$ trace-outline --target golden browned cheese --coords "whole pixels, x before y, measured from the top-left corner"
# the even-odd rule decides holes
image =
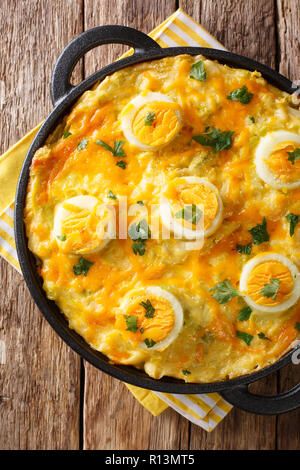
[[[268,132],[282,130],[300,135],[300,113],[294,108],[290,96],[268,84],[257,72],[235,69],[204,58],[181,55],[131,66],[115,73],[89,91],[85,92],[42,148],[37,151],[32,162],[24,217],[30,249],[39,259],[39,270],[47,296],[55,301],[74,329],[94,348],[104,353],[114,363],[132,364],[155,378],[170,376],[190,382],[212,382],[240,376],[271,364],[286,352],[299,335],[300,309],[299,301],[285,312],[266,315],[254,310],[248,320],[238,321],[239,313],[247,305],[241,294],[224,303],[219,303],[213,295],[217,284],[226,280],[238,291],[242,267],[256,255],[267,252],[278,253],[286,257],[299,267],[300,223],[295,226],[295,233],[291,236],[287,213],[300,214],[300,188],[273,189],[258,176],[255,165],[255,148]],[[101,203],[112,204],[118,214],[118,201],[125,195],[129,206],[143,200],[145,207],[160,203],[162,194],[169,194],[174,179],[187,176],[201,177],[212,183],[218,190],[224,206],[223,221],[213,234],[206,238],[202,248],[190,251],[185,250],[181,239],[151,238],[144,243],[144,255],[135,254],[131,238],[113,239],[97,252],[84,251],[85,246],[95,247],[99,236],[97,222],[91,217],[83,238],[76,238],[73,219],[65,221],[66,245],[56,238],[53,227],[56,208],[69,198],[84,195],[94,196]],[[145,336],[145,331],[150,331],[157,341],[172,330],[174,321],[170,316],[170,307],[162,298],[153,319],[144,317],[141,302],[134,302],[135,292],[139,300],[143,290],[151,286],[157,286],[174,295],[183,307],[184,323],[178,336],[163,351],[139,347]],[[146,96],[147,92],[162,93],[174,102],[164,105],[147,103],[140,107],[132,124],[133,131],[145,146],[153,144],[154,148],[142,149],[125,138],[122,125],[122,113],[129,102],[139,95]],[[231,148],[219,151],[195,141],[192,137],[208,132],[208,128],[233,132]],[[248,280],[254,291],[253,298],[267,305],[277,305],[270,297],[262,297],[261,287],[270,281],[267,268],[256,268]],[[196,201],[203,196],[209,220],[216,216],[217,198],[211,189],[191,187]],[[276,150],[268,166],[284,173],[283,157],[289,173],[300,171],[300,159],[287,162],[280,149]],[[289,273],[281,272],[274,260],[273,272],[282,279],[277,300],[289,297],[293,282]],[[269,240],[256,245],[249,231],[266,218]],[[229,93],[245,86],[253,96],[248,104],[228,99]],[[191,67],[201,59],[205,65],[206,79],[202,82],[190,77]],[[125,142],[122,148],[126,156],[117,157],[105,146],[95,143],[100,140],[113,148],[116,141]],[[81,256],[92,263],[85,275],[74,272]],[[141,330],[127,329],[126,315],[136,317]],[[237,245],[251,244],[251,254],[239,253]],[[246,332],[252,340],[248,345],[236,332]],[[189,192],[183,189],[181,199],[189,203]],[[122,311],[126,297],[130,292],[128,311]],[[116,165],[118,161],[126,161],[126,168]],[[151,129],[153,118],[157,120],[155,128]],[[128,216],[128,227],[135,217]],[[145,115],[149,121],[145,127]]]

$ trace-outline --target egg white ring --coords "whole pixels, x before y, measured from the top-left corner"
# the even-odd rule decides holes
[[[172,231],[179,237],[182,236],[187,239],[190,240],[197,238],[201,238],[201,236],[208,237],[212,234],[218,229],[222,222],[223,218],[223,203],[218,190],[212,183],[207,180],[203,178],[197,177],[189,176],[187,177],[178,178],[178,181],[187,182],[191,184],[203,184],[207,186],[213,190],[217,197],[218,201],[218,211],[216,216],[211,225],[207,230],[201,229],[195,230],[186,228],[176,220],[172,213],[172,209],[170,203],[166,197],[161,197],[160,210],[160,214],[163,225]],[[204,217],[205,219],[205,212]]]
[[[300,280],[298,268],[286,257],[282,255],[275,253],[270,253],[265,255],[258,255],[253,258],[244,265],[240,279],[240,290],[243,295],[245,300],[249,306],[253,308],[254,310],[259,311],[266,313],[279,313],[287,310],[295,304],[298,300],[300,296]],[[273,306],[266,306],[260,305],[253,301],[250,296],[246,294],[247,290],[247,283],[249,275],[255,266],[256,266],[266,261],[277,261],[281,263],[286,266],[289,270],[291,274],[294,281],[293,293],[292,293],[291,297],[279,305]]]
[[[276,189],[285,188],[290,188],[292,189],[300,186],[300,180],[293,182],[287,183],[279,182],[275,175],[274,177],[264,160],[268,158],[268,157],[277,145],[283,142],[292,141],[300,144],[300,136],[294,133],[284,131],[280,130],[280,131],[271,132],[262,138],[255,151],[255,160],[256,172],[261,179],[272,187]]]
[[[54,217],[53,234],[59,246],[63,246],[63,242],[56,237],[62,235],[62,220],[68,216],[70,212],[69,210],[64,208],[62,203],[57,205],[55,209]],[[64,201],[74,205],[80,208],[92,211],[97,203],[99,202],[97,198],[93,196],[85,195],[81,195],[70,198]],[[85,252],[84,255],[89,255],[100,251],[111,241],[110,237],[102,240],[102,242],[100,246],[88,252]],[[71,252],[75,254],[83,255],[83,253]]]
[[[150,351],[161,351],[165,349],[176,339],[182,328],[184,316],[182,307],[180,303],[174,295],[167,291],[158,287],[155,286],[151,287],[147,287],[145,290],[146,294],[152,295],[166,299],[170,303],[174,313],[174,319],[175,319],[173,328],[169,335],[165,339],[161,341],[156,343],[152,348],[148,348],[144,342],[139,342],[139,347],[144,350]],[[148,339],[151,340],[151,338]]]
[[[132,124],[135,116],[141,107],[150,102],[162,102],[175,103],[172,99],[165,95],[158,93],[149,92],[147,95],[143,96],[140,95],[131,100],[123,111],[121,117],[121,126],[125,137],[129,142],[143,150],[150,151],[157,150],[164,146],[168,144],[169,142],[163,144],[159,146],[151,145],[147,145],[138,140],[133,133],[132,128]],[[178,110],[174,110],[177,116],[180,124],[181,122],[181,114]],[[130,106],[132,109],[126,113],[126,108]]]

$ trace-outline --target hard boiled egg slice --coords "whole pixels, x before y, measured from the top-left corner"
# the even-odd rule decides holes
[[[300,294],[300,280],[297,267],[285,256],[275,253],[268,253],[256,256],[244,265],[240,280],[240,291],[245,297],[246,302],[256,311],[268,314],[284,312],[291,307],[298,301]]]
[[[121,123],[123,132],[127,140],[133,145],[145,151],[155,151],[172,141],[178,133],[181,127],[181,114],[179,110],[179,105],[167,96],[159,93],[148,92],[135,97],[124,109],[121,115]]]
[[[65,252],[77,254],[90,254],[102,250],[109,242],[112,237],[113,219],[113,214],[107,204],[101,204],[96,197],[85,195],[79,195],[66,200],[55,208],[53,234],[60,248]]]
[[[218,229],[222,222],[223,218],[223,204],[217,188],[211,183],[204,178],[196,177],[179,177],[170,182],[165,192],[161,201],[160,208],[161,219],[163,225],[173,231],[176,238],[194,239],[201,233],[206,237],[210,236]]]
[[[295,188],[300,186],[300,159],[293,159],[290,155],[298,148],[300,152],[300,135],[282,130],[268,133],[268,134],[260,140],[255,152],[255,159],[256,171],[259,177],[273,188]]]
[[[147,287],[147,288],[135,291],[130,291],[122,303],[119,310],[120,314],[117,316],[116,327],[128,332],[132,341],[136,341],[139,347],[144,350],[150,351],[161,351],[167,348],[177,337],[183,325],[183,311],[181,305],[174,295],[169,292],[158,287]]]

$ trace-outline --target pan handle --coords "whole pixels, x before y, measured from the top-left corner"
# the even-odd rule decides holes
[[[263,396],[251,393],[248,389],[248,385],[242,385],[229,390],[223,391],[221,394],[229,403],[240,408],[245,411],[262,415],[275,415],[288,412],[300,407],[300,383],[297,386],[284,393],[273,396]]]
[[[76,64],[81,57],[90,50],[100,45],[114,43],[124,44],[134,48],[135,54],[142,54],[151,49],[160,49],[160,46],[151,38],[147,35],[135,29],[129,27],[116,25],[108,25],[93,28],[84,32],[72,40],[65,48],[62,52],[57,61],[54,68],[51,81],[51,96],[54,107],[63,98],[68,94],[73,87],[70,83],[70,76]]]

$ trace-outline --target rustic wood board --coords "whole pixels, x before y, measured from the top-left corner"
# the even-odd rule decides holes
[[[54,333],[35,307],[20,275],[4,261],[0,261],[0,285],[4,294],[0,300],[0,339],[6,343],[6,365],[0,365],[0,449],[253,449],[295,449],[300,447],[300,411],[276,417],[253,416],[236,409],[211,433],[207,433],[170,409],[155,418],[139,404],[124,385],[83,362]],[[230,50],[246,55],[276,68],[292,79],[297,79],[300,62],[298,31],[300,26],[300,15],[296,0],[221,0],[97,0],[2,0],[0,8],[0,47],[2,59],[0,65],[0,80],[4,81],[7,100],[1,106],[0,121],[2,132],[0,151],[5,149],[46,116],[50,109],[49,80],[52,68],[60,51],[71,39],[82,31],[101,24],[125,24],[148,32],[180,7],[202,25]],[[77,83],[100,67],[118,57],[127,48],[117,45],[102,47],[88,53],[73,73],[73,82]],[[253,386],[253,390],[264,395],[286,390],[300,380],[300,368],[291,366]]]
[[[22,278],[10,265],[1,259],[0,270],[0,339],[6,344],[6,364],[0,366],[0,449],[73,449],[79,447],[80,359],[54,332],[43,318],[30,296]],[[82,31],[82,22],[78,21],[82,6],[81,1],[37,0],[27,2],[16,0],[3,0],[0,7],[1,44],[0,78],[5,84],[5,95],[7,99],[0,112],[1,144],[1,153],[47,116],[52,107],[49,92],[49,80],[53,66],[60,51],[71,39]]]

